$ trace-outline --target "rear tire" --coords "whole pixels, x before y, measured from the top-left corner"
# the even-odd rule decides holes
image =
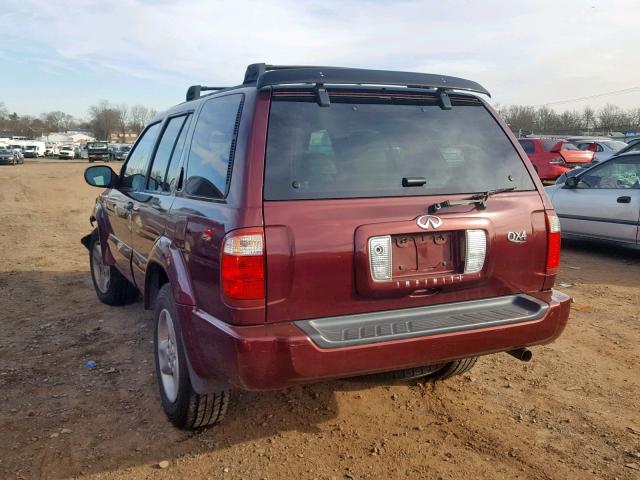
[[[454,361],[447,364],[443,367],[432,374],[428,375],[428,379],[436,381],[437,380],[444,380],[453,376],[460,375],[470,370],[477,363],[478,357],[472,357]]]
[[[118,306],[130,303],[137,299],[138,295],[137,289],[113,266],[104,264],[102,260],[102,252],[99,237],[96,232],[92,237],[89,253],[91,274],[94,287],[99,300],[107,305]]]
[[[156,372],[160,393],[162,407],[170,421],[177,427],[183,429],[195,429],[220,423],[225,416],[229,401],[229,391],[221,390],[200,395],[195,392],[191,384],[175,301],[169,283],[165,283],[160,289],[157,297],[154,315],[155,319],[154,352]]]

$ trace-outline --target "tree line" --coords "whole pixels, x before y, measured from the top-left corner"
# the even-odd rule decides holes
[[[527,106],[517,105],[503,106],[497,105],[496,109],[514,133],[528,134],[532,133],[565,135],[574,134],[600,134],[604,135],[614,132],[623,132],[631,130],[640,131],[640,108],[624,109],[612,104],[608,104],[598,110],[588,106],[581,110],[567,110],[559,113],[547,106]]]
[[[37,137],[57,132],[65,132],[76,129],[85,129],[91,131],[96,139],[106,140],[110,139],[112,133],[124,134],[129,133],[139,134],[145,126],[156,114],[155,110],[142,105],[129,106],[124,104],[114,105],[106,100],[102,100],[88,108],[88,118],[78,119],[67,113],[60,111],[45,112],[38,116],[22,115],[9,111],[3,102],[0,102],[0,136],[14,136]]]

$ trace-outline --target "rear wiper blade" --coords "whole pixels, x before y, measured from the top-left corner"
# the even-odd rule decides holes
[[[428,208],[428,213],[434,213],[444,208],[455,206],[475,204],[482,209],[486,208],[486,201],[491,196],[500,193],[514,191],[517,187],[508,187],[497,189],[477,193],[466,199],[456,200],[448,200],[430,205]]]

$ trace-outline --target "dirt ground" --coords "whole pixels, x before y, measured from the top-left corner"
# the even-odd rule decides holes
[[[264,393],[235,393],[224,425],[192,434],[173,429],[162,413],[153,370],[151,316],[139,303],[118,309],[99,304],[90,281],[87,253],[78,241],[90,229],[88,218],[97,190],[87,186],[81,176],[86,163],[70,162],[28,164],[0,168],[0,478],[66,478],[135,479],[154,478],[299,479],[423,478],[430,479],[640,479],[640,253],[615,247],[564,243],[560,281],[575,300],[568,329],[555,344],[534,348],[534,360],[526,365],[503,353],[483,358],[469,374],[437,384],[385,384],[360,381],[339,381]],[[90,371],[85,364],[91,359],[98,365]],[[157,463],[166,460],[170,466],[161,470]]]

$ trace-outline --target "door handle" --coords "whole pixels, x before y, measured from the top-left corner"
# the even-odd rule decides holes
[[[623,203],[627,204],[631,202],[631,197],[629,196],[621,196],[617,198],[617,203]]]

